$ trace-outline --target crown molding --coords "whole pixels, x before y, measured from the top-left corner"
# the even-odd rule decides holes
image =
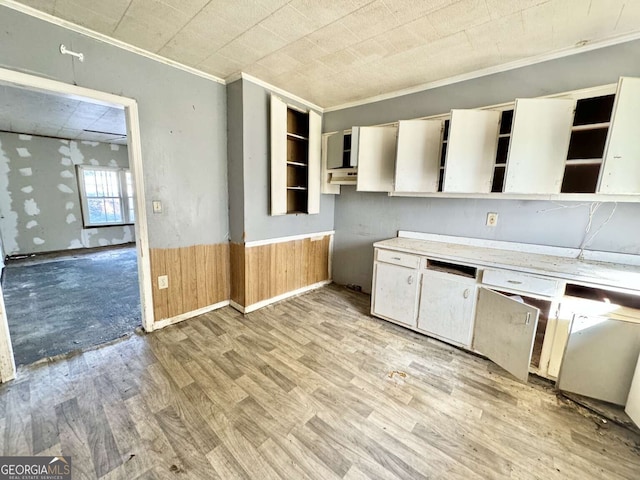
[[[271,91],[277,94],[299,103],[311,109],[324,114],[325,109],[322,107],[302,98],[283,89],[244,72],[241,72],[230,76],[226,80],[227,85],[241,78],[244,79]]]
[[[182,70],[189,73],[215,82],[224,85],[226,84],[225,80],[217,76],[206,73],[202,71],[140,48],[71,22],[67,21],[12,0],[0,0],[0,6],[5,6],[11,9],[39,19],[94,39],[172,67]]]
[[[583,43],[551,52],[530,57],[450,77],[382,94],[351,102],[324,108],[324,113],[327,113],[368,104],[412,94],[445,86],[529,66],[544,62],[620,44],[640,39],[640,31],[629,33],[592,42]]]

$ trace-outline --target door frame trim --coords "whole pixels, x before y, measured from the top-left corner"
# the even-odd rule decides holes
[[[37,76],[0,68],[0,83],[34,91],[66,97],[96,104],[124,109],[127,127],[129,166],[135,183],[136,193],[136,215],[135,228],[142,322],[144,330],[150,333],[154,328],[154,319],[147,217],[143,173],[143,166],[138,108],[136,100],[131,98],[116,95]],[[5,382],[15,378],[16,370],[2,291],[0,287],[0,381]]]

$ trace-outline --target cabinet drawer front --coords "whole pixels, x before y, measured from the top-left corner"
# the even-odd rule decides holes
[[[503,270],[494,270],[488,269],[484,271],[482,283],[497,287],[501,287],[512,290],[516,290],[525,293],[529,293],[552,297],[560,294],[562,285],[560,281],[554,279],[539,277],[522,273]]]
[[[418,268],[420,263],[420,257],[415,255],[385,250],[377,250],[377,254],[376,259],[379,261],[407,267],[412,268]]]

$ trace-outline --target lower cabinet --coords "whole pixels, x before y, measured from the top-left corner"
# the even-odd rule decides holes
[[[372,305],[372,314],[415,328],[418,296],[418,269],[398,265],[376,262],[374,269],[374,283]]]
[[[421,283],[420,299],[417,323],[418,329],[447,341],[470,348],[472,339],[474,308],[476,293],[476,279],[438,271],[423,269]]]

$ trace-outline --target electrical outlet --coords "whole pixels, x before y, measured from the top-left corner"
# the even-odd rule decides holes
[[[168,278],[168,276],[166,275],[161,275],[163,276],[158,276],[158,289],[167,289],[169,285]]]
[[[491,227],[495,227],[497,225],[498,219],[498,213],[492,212],[488,212],[490,213],[487,213],[486,225]]]
[[[162,202],[158,200],[153,200],[152,203],[153,214],[158,214],[162,213]]]

